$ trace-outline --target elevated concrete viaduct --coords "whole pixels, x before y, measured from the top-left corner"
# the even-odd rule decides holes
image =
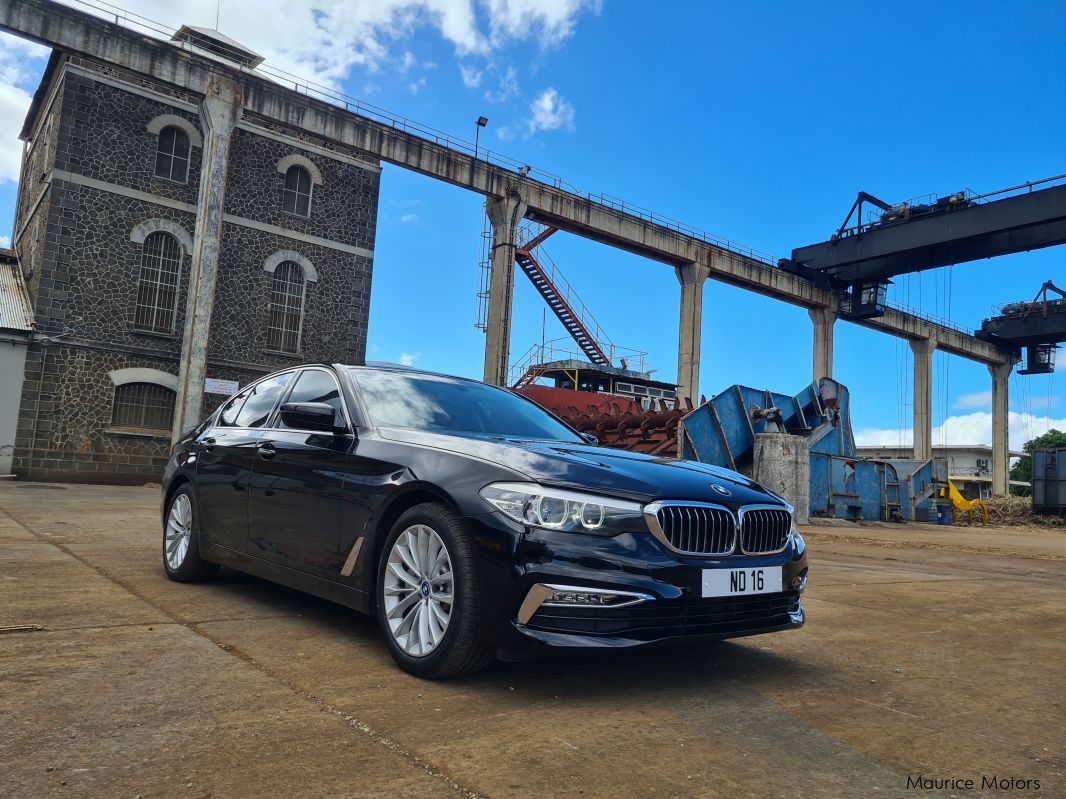
[[[114,22],[47,0],[0,0],[0,29],[62,51],[148,75],[204,97],[218,97],[217,86],[225,86],[241,120],[283,125],[327,147],[337,143],[354,147],[388,163],[485,195],[493,228],[493,275],[491,279],[484,376],[488,382],[504,383],[509,352],[515,234],[514,213],[561,229],[672,266],[680,281],[678,381],[686,398],[698,399],[702,286],[707,277],[812,310],[815,327],[815,378],[831,372],[836,297],[802,277],[776,268],[772,259],[616,201],[568,190],[560,179],[547,183],[519,172],[520,165],[481,150],[483,158],[475,158],[468,144],[402,119],[393,118],[324,89],[288,79],[261,66],[258,70],[211,58],[181,43],[162,40]],[[1017,353],[945,325],[890,308],[884,316],[860,321],[863,326],[915,342],[916,352],[934,348],[982,363],[1001,376],[1017,359]],[[210,320],[212,271],[210,237],[211,223],[198,227],[192,279],[203,285],[189,317]],[[996,492],[1006,492],[1006,380],[997,378],[994,408]],[[179,383],[183,388],[179,426],[188,427],[200,406],[202,368],[183,362]],[[915,410],[930,407],[930,359],[922,359],[926,379],[915,381]],[[931,450],[931,427],[924,418],[915,422],[916,451]],[[203,341],[209,330],[194,323],[185,333]],[[211,214],[211,187],[201,192],[202,212]],[[202,113],[205,130],[212,126],[211,103],[205,103]],[[225,165],[217,164],[217,175],[224,179]]]

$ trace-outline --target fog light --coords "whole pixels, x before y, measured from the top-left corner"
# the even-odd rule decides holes
[[[582,605],[615,606],[620,602],[627,604],[632,603],[632,597],[611,593],[597,593],[585,591],[567,590],[556,590],[541,604],[554,605]]]
[[[542,605],[560,607],[625,607],[653,600],[654,596],[644,593],[616,590],[548,584],[536,584],[530,589],[519,610],[517,620],[523,624],[527,623]]]

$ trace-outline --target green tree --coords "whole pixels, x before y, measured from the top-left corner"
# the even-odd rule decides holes
[[[1051,448],[1066,448],[1066,432],[1052,428],[1042,435],[1030,440],[1023,445],[1023,449],[1027,454],[1021,457],[1015,465],[1010,469],[1010,480],[1015,481],[1031,482],[1032,476],[1032,460],[1030,454],[1034,449]],[[1029,496],[1031,492],[1029,488],[1018,486],[1011,486],[1011,493],[1021,496]]]

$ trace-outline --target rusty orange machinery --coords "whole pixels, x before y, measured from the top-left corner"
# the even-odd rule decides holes
[[[523,395],[543,406],[579,431],[597,436],[604,446],[666,457],[677,457],[677,435],[679,420],[693,409],[689,402],[685,408],[673,409],[673,402],[665,400],[650,400],[651,408],[645,409],[636,401],[617,395],[596,393],[539,385],[528,385],[517,390]]]

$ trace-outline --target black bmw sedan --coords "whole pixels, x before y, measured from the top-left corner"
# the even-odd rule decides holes
[[[805,619],[801,602],[808,571],[803,539],[794,527],[792,509],[782,499],[737,473],[697,463],[600,448],[536,404],[514,393],[479,382],[401,368],[310,365],[277,372],[244,388],[176,444],[163,479],[163,559],[167,575],[178,582],[208,579],[223,565],[308,592],[376,616],[398,665],[421,677],[443,677],[474,671],[496,656],[517,657],[550,647],[631,647],[682,640],[728,638],[799,627]]]

